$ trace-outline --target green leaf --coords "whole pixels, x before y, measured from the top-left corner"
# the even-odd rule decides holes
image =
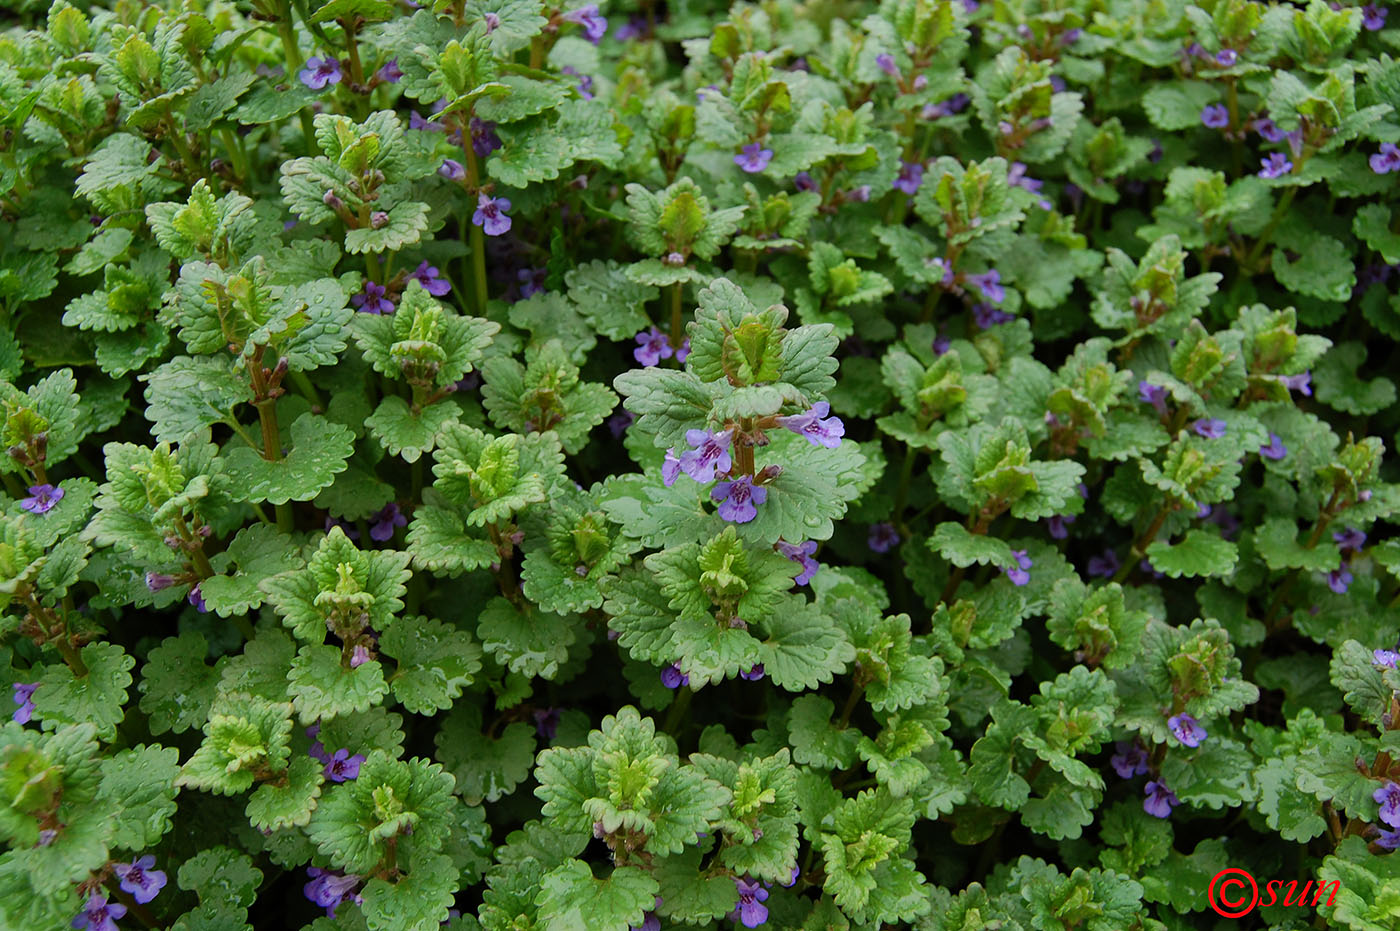
[[[235,448],[226,454],[224,462],[236,500],[255,502],[265,501],[278,505],[293,501],[309,501],[333,482],[335,476],[348,468],[348,459],[353,451],[354,435],[348,428],[311,413],[304,413],[292,424],[290,430],[292,448],[284,458],[266,460],[256,451],[246,447]]]
[[[116,847],[137,851],[155,846],[171,827],[171,818],[177,810],[175,781],[179,774],[179,753],[176,749],[142,744],[133,748],[120,751],[102,760],[102,783],[98,797],[113,823],[111,842]]]
[[[384,680],[383,667],[376,660],[368,660],[353,668],[345,657],[346,651],[332,646],[307,646],[301,647],[288,675],[289,691],[295,709],[304,724],[353,712],[364,712],[376,704],[390,689]]]
[[[483,801],[494,802],[511,793],[529,777],[534,760],[536,744],[534,726],[519,722],[507,724],[496,737],[483,734],[481,709],[472,703],[462,703],[448,716],[434,738],[439,758],[456,779],[456,790],[468,804],[478,805]]]
[[[200,581],[200,591],[207,606],[223,618],[242,615],[262,605],[265,595],[259,587],[263,581],[285,570],[297,553],[292,542],[273,528],[262,524],[255,524],[240,531],[225,551],[212,558],[211,564],[219,574]],[[221,574],[236,565],[238,570],[228,575]]]
[[[417,202],[401,202],[387,211],[387,221],[377,229],[370,227],[346,230],[344,243],[346,252],[350,254],[397,252],[408,246],[418,243],[428,227],[429,205]]]
[[[1151,122],[1160,129],[1172,131],[1191,129],[1201,125],[1201,115],[1204,108],[1218,100],[1218,90],[1210,84],[1200,81],[1175,81],[1154,84],[1147,89],[1142,99],[1143,108]]]
[[[36,716],[47,724],[51,722],[55,725],[91,723],[95,726],[100,739],[108,742],[115,738],[117,725],[124,719],[127,691],[132,681],[131,671],[136,661],[117,644],[106,642],[94,642],[84,646],[78,651],[87,672],[79,677],[65,664],[47,665],[32,698]]]
[[[364,887],[362,911],[369,931],[435,931],[445,924],[459,884],[459,873],[448,856],[437,855],[428,857],[415,857],[412,869],[393,883],[377,877],[369,880]]]
[[[635,867],[617,867],[603,880],[595,879],[588,865],[581,861],[571,859],[541,878],[538,904],[545,931],[563,931],[585,927],[599,931],[621,931],[642,924],[644,913],[652,908],[659,886],[656,880],[645,871]]]
[[[253,792],[247,804],[246,813],[253,828],[266,832],[292,827],[303,827],[308,823],[319,798],[324,780],[321,763],[309,757],[298,757],[292,760],[284,776],[284,784],[264,783]]]
[[[201,904],[221,909],[245,909],[254,903],[257,889],[262,885],[263,873],[254,867],[251,857],[224,846],[216,846],[204,850],[187,860],[178,868],[177,881],[179,888],[196,893]]]
[[[397,660],[397,668],[388,680],[396,698],[411,712],[427,715],[450,708],[464,687],[471,685],[481,666],[482,650],[467,633],[436,620],[419,617],[408,617],[399,620],[379,638],[380,652]]]
[[[179,356],[138,379],[146,382],[146,418],[153,422],[152,435],[160,442],[178,442],[212,425],[231,420],[233,407],[252,400],[252,393],[246,381],[231,370],[227,362],[220,358]]]
[[[1382,376],[1367,381],[1356,373],[1367,357],[1366,346],[1357,342],[1345,342],[1334,345],[1317,363],[1314,369],[1317,399],[1337,410],[1356,415],[1370,415],[1390,407],[1396,400],[1396,388],[1393,381]]]
[[[422,408],[415,414],[410,408],[408,401],[397,396],[383,398],[377,410],[364,422],[370,433],[390,455],[401,456],[406,462],[415,463],[424,453],[433,451],[438,436],[445,427],[458,422],[459,409],[452,403],[438,403]]]
[[[1327,572],[1338,568],[1341,561],[1340,550],[1331,540],[1321,541],[1311,549],[1304,546],[1297,539],[1297,526],[1291,518],[1273,517],[1264,521],[1254,533],[1254,547],[1271,570],[1296,569]]]
[[[1350,250],[1340,241],[1327,236],[1314,236],[1299,248],[1299,259],[1290,262],[1284,249],[1275,249],[1272,256],[1272,270],[1279,283],[1294,293],[1323,300],[1344,301],[1349,298],[1356,282]]]
[[[478,634],[486,651],[512,671],[530,677],[538,675],[547,679],[554,678],[560,666],[568,659],[570,647],[578,637],[577,619],[543,611],[526,602],[517,608],[504,598],[498,597],[492,599],[482,610],[478,619]]]
[[[1174,544],[1157,541],[1148,546],[1146,553],[1153,567],[1173,578],[1188,577],[1212,577],[1227,576],[1232,573],[1238,558],[1238,551],[1235,544],[1209,532],[1194,529],[1187,532],[1182,540]]]

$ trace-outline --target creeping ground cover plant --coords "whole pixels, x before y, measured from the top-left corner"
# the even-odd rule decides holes
[[[0,33],[0,696],[0,930],[659,931],[666,929],[1149,931],[1400,927],[1400,415],[1393,372],[1400,357],[1400,25],[1383,4],[1233,0],[767,0],[732,4],[644,0],[9,0]],[[1240,900],[1241,872],[1270,893]]]

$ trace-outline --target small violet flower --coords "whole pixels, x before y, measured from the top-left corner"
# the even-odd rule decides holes
[[[1102,555],[1093,557],[1088,562],[1088,575],[1104,578],[1112,578],[1120,568],[1121,562],[1113,549],[1105,549]]]
[[[1311,397],[1313,393],[1311,385],[1311,376],[1310,372],[1305,372],[1298,375],[1288,376],[1282,376],[1280,380],[1286,388],[1292,391],[1297,391],[1306,397]]]
[[[688,675],[682,672],[678,664],[673,664],[663,670],[660,675],[661,681],[664,686],[669,689],[675,689],[689,684],[689,679]]]
[[[327,909],[327,916],[333,919],[336,907],[348,900],[359,902],[361,897],[353,892],[354,887],[361,881],[361,877],[353,874],[342,874],[313,867],[307,867],[307,873],[313,880],[304,886],[304,895],[314,903]]]
[[[1225,48],[1216,54],[1215,60],[1218,65],[1224,68],[1228,68],[1234,66],[1237,62],[1239,57],[1237,51],[1233,49]]]
[[[1179,800],[1171,790],[1161,781],[1149,781],[1145,787],[1145,799],[1142,807],[1147,813],[1159,818],[1168,818],[1173,808],[1180,804]]]
[[[415,270],[408,275],[409,279],[417,280],[430,295],[440,297],[450,293],[451,285],[441,277],[441,272],[437,267],[429,265],[426,260],[419,264]]]
[[[650,367],[658,365],[661,360],[668,359],[674,355],[674,351],[670,345],[668,336],[654,326],[648,330],[640,331],[634,338],[638,345],[633,351],[634,359],[643,366]]]
[[[762,147],[760,143],[755,142],[742,146],[741,153],[733,157],[734,163],[747,173],[757,173],[763,171],[771,161],[774,154],[773,150]]]
[[[93,891],[89,896],[82,912],[72,920],[71,927],[75,929],[86,929],[86,931],[118,931],[115,921],[126,914],[127,907],[119,903],[108,903],[106,897],[97,891]]]
[[[731,917],[743,924],[747,928],[756,928],[765,923],[768,917],[768,908],[761,903],[769,897],[769,892],[759,882],[736,877],[735,882],[739,898]]]
[[[1015,319],[1013,315],[1000,310],[989,304],[979,303],[974,305],[972,310],[974,322],[980,329],[987,330],[999,325],[1011,322]]]
[[[465,170],[465,166],[461,163],[452,159],[444,159],[438,170],[438,174],[446,179],[459,182],[465,180],[466,175]]]
[[[801,414],[778,417],[778,423],[790,431],[806,438],[811,445],[834,449],[839,447],[844,433],[844,424],[839,417],[828,417],[830,406],[827,401],[818,401],[808,410]]]
[[[555,739],[560,718],[560,709],[556,708],[545,708],[532,711],[532,717],[536,725],[537,735],[543,739],[551,741]]]
[[[666,487],[671,487],[679,477],[682,468],[679,459],[676,457],[674,447],[666,450],[662,466],[662,472],[663,482]]]
[[[202,595],[200,584],[196,583],[190,589],[187,595],[187,601],[201,613],[207,613],[207,607],[204,599]]]
[[[1138,383],[1139,398],[1143,401],[1149,403],[1158,411],[1159,415],[1165,416],[1167,412],[1166,400],[1168,395],[1168,390],[1164,386],[1154,385],[1144,380]]]
[[[128,864],[118,864],[113,867],[114,872],[120,879],[120,885],[123,890],[131,894],[138,904],[150,903],[167,883],[167,876],[165,872],[153,869],[155,862],[155,856],[147,854]]]
[[[794,176],[793,182],[794,186],[799,192],[818,191],[819,187],[817,183],[808,172],[803,171]]]
[[[876,56],[875,61],[876,65],[882,71],[889,76],[897,79],[900,74],[898,67],[893,56],[888,53],[883,53]]]
[[[1377,174],[1383,174],[1400,170],[1400,146],[1394,143],[1382,143],[1378,153],[1369,156],[1369,164],[1372,171]]]
[[[1342,531],[1334,532],[1332,536],[1335,543],[1337,543],[1343,554],[1360,552],[1367,538],[1366,533],[1351,527],[1347,527]]]
[[[473,224],[482,227],[487,236],[499,236],[511,230],[512,220],[505,212],[511,208],[511,202],[505,198],[493,198],[481,191],[478,195],[478,204],[472,218]]]
[[[600,15],[598,4],[589,4],[580,8],[564,13],[561,19],[582,26],[586,37],[594,44],[598,44],[607,31],[607,19]]]
[[[403,73],[399,67],[396,58],[390,60],[384,65],[380,67],[376,73],[376,77],[382,82],[387,83],[397,83],[403,78]]]
[[[1260,455],[1271,460],[1276,461],[1283,459],[1287,454],[1287,449],[1282,442],[1281,438],[1276,434],[1271,432],[1269,435],[1269,443],[1261,447],[1259,451]]]
[[[1013,550],[1012,555],[1016,562],[1014,567],[1003,569],[1008,578],[1018,587],[1028,584],[1030,579],[1028,570],[1033,567],[1033,562],[1025,550]]]
[[[899,174],[892,186],[910,196],[915,195],[921,185],[925,170],[924,164],[917,162],[902,162]]]
[[[747,681],[757,681],[763,679],[765,674],[763,664],[759,663],[749,669],[748,671],[740,673],[740,677]]]
[[[1192,428],[1197,435],[1208,439],[1218,439],[1225,435],[1227,427],[1226,423],[1222,420],[1210,418],[1200,418],[1193,423]]]
[[[781,540],[776,545],[778,552],[801,566],[801,571],[794,579],[797,586],[807,585],[820,568],[820,564],[813,558],[818,546],[817,542],[810,540],[797,544],[788,543]]]
[[[342,72],[339,62],[333,58],[313,58],[308,59],[303,70],[299,72],[298,77],[305,86],[314,90],[321,90],[330,85],[338,84],[342,79]]]
[[[871,525],[868,533],[867,542],[869,549],[876,553],[883,554],[901,542],[901,537],[890,522],[879,522]]]
[[[1168,727],[1175,738],[1184,746],[1191,748],[1198,747],[1208,736],[1206,731],[1200,725],[1195,718],[1188,714],[1182,713],[1168,719]]]
[[[502,146],[502,142],[496,132],[496,123],[482,120],[476,117],[472,117],[469,126],[473,151],[479,157],[483,158]]]
[[[732,429],[713,434],[703,430],[691,429],[686,432],[686,441],[693,448],[682,453],[679,459],[679,468],[696,481],[703,484],[713,481],[718,473],[727,473],[732,466],[730,451]]]
[[[1067,524],[1074,522],[1075,518],[1071,515],[1054,515],[1046,519],[1048,533],[1053,539],[1062,540],[1068,538],[1068,533]]]
[[[1373,3],[1363,7],[1363,27],[1369,31],[1378,31],[1384,27],[1388,13],[1386,8]]]
[[[1118,752],[1111,757],[1110,763],[1119,776],[1124,779],[1129,779],[1139,775],[1145,775],[1149,770],[1149,760],[1146,751],[1136,743],[1117,742],[1115,748]]]
[[[1271,153],[1266,159],[1261,160],[1261,169],[1258,173],[1259,177],[1266,179],[1272,179],[1280,177],[1292,171],[1293,165],[1282,153]]]
[[[1254,128],[1257,133],[1267,141],[1276,143],[1282,141],[1285,137],[1285,133],[1270,119],[1266,117],[1258,119],[1254,123]]]
[[[1005,298],[1005,291],[1000,282],[1000,275],[998,270],[992,269],[986,272],[978,274],[970,274],[965,276],[965,281],[978,288],[987,299],[999,305]]]
[[[1373,652],[1373,665],[1384,668],[1397,669],[1397,663],[1400,663],[1400,652],[1392,650],[1380,649],[1375,649]]]
[[[352,669],[358,668],[371,660],[371,655],[369,649],[363,644],[356,644],[352,650],[349,664]]]
[[[63,498],[65,493],[62,488],[48,483],[45,483],[28,487],[30,497],[22,499],[20,503],[21,508],[33,514],[40,515],[47,513]]]
[[[407,520],[395,502],[390,502],[371,517],[370,538],[378,542],[385,542],[393,538],[395,528],[406,526]]]
[[[361,292],[351,298],[352,305],[362,312],[374,314],[392,313],[395,309],[395,305],[387,296],[385,286],[366,279]]]
[[[1373,800],[1380,804],[1379,819],[1391,827],[1400,827],[1400,784],[1388,780],[1384,785],[1373,791]]]
[[[1218,129],[1226,127],[1229,123],[1229,114],[1227,108],[1221,104],[1213,104],[1205,107],[1201,114],[1201,121],[1206,127]]]
[[[31,720],[35,707],[32,700],[33,693],[37,690],[39,683],[17,683],[12,683],[13,701],[18,707],[12,714],[12,720],[20,724],[26,724]]]
[[[1328,573],[1327,585],[1335,594],[1345,594],[1349,588],[1349,584],[1353,581],[1353,575],[1345,565]]]
[[[361,764],[366,760],[365,755],[357,753],[352,756],[346,748],[342,748],[335,751],[325,765],[324,776],[332,782],[341,783],[358,778]]]
[[[711,499],[719,503],[718,512],[721,518],[736,523],[746,523],[753,520],[757,515],[757,505],[765,503],[768,490],[763,486],[754,484],[752,478],[746,475],[742,475],[735,479],[718,483],[711,489]]]

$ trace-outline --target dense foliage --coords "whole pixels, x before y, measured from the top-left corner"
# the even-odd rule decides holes
[[[0,40],[0,477],[0,684],[14,701],[0,730],[0,928],[371,931],[722,928],[1115,931],[1220,927],[1205,890],[1220,869],[1341,884],[1332,905],[1265,908],[1230,927],[1400,928],[1400,545],[1394,444],[1399,297],[1400,64],[1383,7],[1214,0],[914,0],[566,5],[537,0],[14,1]]]

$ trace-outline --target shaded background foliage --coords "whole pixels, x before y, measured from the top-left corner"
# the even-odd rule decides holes
[[[0,365],[7,502],[0,517],[0,675],[16,705],[0,736],[0,926],[26,927],[618,929],[663,927],[1140,929],[1217,928],[1204,888],[1222,867],[1341,883],[1334,906],[1262,909],[1239,927],[1387,929],[1400,918],[1400,789],[1395,774],[1400,547],[1393,536],[1396,300],[1399,69],[1385,7],[1336,4],[892,1],[548,5],[540,0],[41,3],[10,3],[0,47]]]

